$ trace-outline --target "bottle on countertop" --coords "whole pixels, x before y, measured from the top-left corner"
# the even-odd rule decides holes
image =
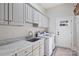
[[[39,37],[41,32],[39,30],[37,33],[36,31],[35,37]]]

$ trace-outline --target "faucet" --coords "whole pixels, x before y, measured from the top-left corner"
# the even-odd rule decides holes
[[[33,37],[33,32],[31,31],[29,31],[28,34],[29,37]]]

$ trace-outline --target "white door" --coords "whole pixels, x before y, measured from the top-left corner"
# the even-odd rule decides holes
[[[56,21],[56,45],[60,47],[62,47],[71,48],[72,46],[72,17],[60,17],[62,18],[57,18]]]

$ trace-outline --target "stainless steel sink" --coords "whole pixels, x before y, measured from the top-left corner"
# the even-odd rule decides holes
[[[32,39],[28,39],[27,41],[34,42],[39,40],[41,38],[30,38]]]

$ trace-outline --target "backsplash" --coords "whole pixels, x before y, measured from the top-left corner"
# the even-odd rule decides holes
[[[43,28],[33,27],[32,24],[26,23],[26,25],[22,26],[9,26],[11,25],[7,26],[0,25],[0,40],[2,40],[10,38],[14,38],[24,36],[28,36],[28,32],[31,31],[33,32],[33,36],[35,32],[40,31],[45,31],[47,29]]]

